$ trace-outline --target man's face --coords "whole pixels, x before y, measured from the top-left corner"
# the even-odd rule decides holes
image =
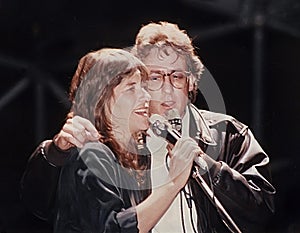
[[[148,90],[149,94],[151,95],[150,108],[149,110],[151,114],[156,114],[165,115],[168,110],[175,108],[179,111],[179,114],[183,117],[188,100],[188,91],[192,90],[193,86],[187,82],[183,88],[178,88],[174,87],[175,80],[172,85],[171,81],[175,79],[170,80],[170,75],[164,75],[164,82],[161,88],[157,90]],[[183,56],[176,53],[171,47],[167,47],[163,51],[156,48],[152,49],[147,57],[143,59],[143,61],[149,69],[150,73],[170,74],[178,71],[182,73],[186,74],[187,70],[186,64],[185,60]]]

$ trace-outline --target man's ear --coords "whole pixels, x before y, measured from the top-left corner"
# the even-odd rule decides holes
[[[189,77],[189,82],[188,83],[189,85],[188,90],[189,92],[194,90],[195,84],[196,79],[195,79],[194,75],[191,74]]]

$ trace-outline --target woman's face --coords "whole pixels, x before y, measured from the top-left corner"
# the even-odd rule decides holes
[[[127,138],[127,132],[131,135],[141,130],[147,130],[149,127],[148,119],[149,111],[149,106],[150,96],[147,91],[143,87],[143,85],[141,76],[140,71],[137,70],[131,77],[123,78],[120,84],[113,89],[114,97],[112,101],[111,107],[112,113],[112,124],[114,133]]]

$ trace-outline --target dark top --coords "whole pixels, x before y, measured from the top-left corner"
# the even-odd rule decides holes
[[[141,202],[149,193],[145,184],[139,184],[132,171],[121,166],[110,149],[102,143],[99,142],[95,143],[87,143],[79,154],[72,156],[71,160],[62,168],[57,188],[56,211],[56,215],[54,227],[54,232],[95,232],[99,233],[104,232],[129,232],[131,233],[138,232],[137,225],[137,219],[134,206]]]

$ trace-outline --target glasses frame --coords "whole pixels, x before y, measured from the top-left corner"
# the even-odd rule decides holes
[[[160,70],[156,70],[152,71],[150,69],[149,75],[150,77],[151,73],[154,73],[162,75],[163,81],[160,86],[159,88],[155,89],[150,89],[148,86],[149,79],[146,80],[147,85],[147,89],[151,91],[157,91],[161,89],[164,86],[166,77],[167,76],[169,77],[169,81],[172,86],[173,87],[177,89],[184,89],[187,85],[188,81],[188,77],[189,77],[191,73],[190,71],[176,70],[171,70],[171,71],[166,73],[166,72]],[[185,74],[185,78],[186,80],[185,85],[182,87],[176,87],[173,82],[172,75],[176,72],[180,72]]]

